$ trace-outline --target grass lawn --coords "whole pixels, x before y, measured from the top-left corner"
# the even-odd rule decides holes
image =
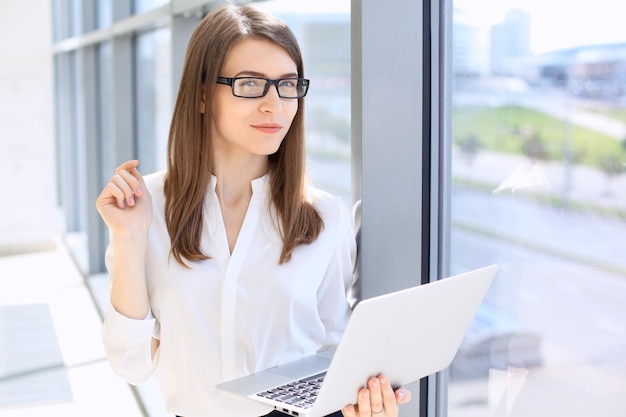
[[[606,158],[616,158],[623,161],[626,153],[620,141],[596,131],[574,125],[569,126],[565,121],[535,110],[518,106],[486,107],[456,107],[453,112],[452,125],[453,144],[459,145],[473,141],[481,148],[502,152],[528,155],[529,149],[541,148],[538,152],[547,160],[562,160],[568,145],[574,163],[601,167]],[[528,147],[532,141],[534,147]]]
[[[593,112],[607,116],[626,123],[626,108],[622,107],[611,107],[589,106],[585,106],[585,110]]]

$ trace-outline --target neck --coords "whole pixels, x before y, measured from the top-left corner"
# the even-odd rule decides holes
[[[252,189],[251,182],[267,173],[269,168],[266,156],[253,155],[245,160],[239,159],[235,160],[226,158],[216,157],[213,169],[213,173],[217,179],[216,188],[216,192],[221,203],[227,205],[240,202],[243,200],[249,200],[252,194]]]

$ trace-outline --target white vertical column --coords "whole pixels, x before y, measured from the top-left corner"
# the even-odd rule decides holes
[[[56,206],[56,197],[53,104],[53,62],[51,52],[51,5],[49,0],[38,0],[27,2],[0,2],[0,57],[0,147],[0,176],[4,179],[0,187],[3,202],[0,206],[0,254],[53,247],[55,234],[59,231]]]

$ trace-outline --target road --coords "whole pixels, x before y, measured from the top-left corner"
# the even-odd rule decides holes
[[[506,313],[520,318],[519,325],[555,339],[558,345],[575,347],[571,351],[589,359],[626,357],[626,326],[624,304],[626,297],[626,262],[620,242],[624,242],[626,234],[626,222],[622,218],[609,216],[590,211],[565,210],[508,193],[503,195],[459,189],[453,191],[451,253],[453,274],[491,263],[498,263],[504,267],[498,278],[511,284],[502,285],[508,289],[500,297],[507,303],[497,302]]]

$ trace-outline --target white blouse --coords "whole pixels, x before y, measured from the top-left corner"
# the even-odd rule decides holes
[[[231,255],[215,189],[216,181],[214,176],[206,198],[202,249],[212,259],[190,263],[191,269],[184,268],[170,256],[170,240],[165,223],[163,181],[165,173],[161,172],[144,177],[153,201],[153,219],[148,238],[146,271],[151,313],[145,320],[134,320],[122,315],[109,306],[103,326],[103,339],[108,358],[115,372],[131,384],[140,384],[157,369],[159,385],[169,412],[186,417],[229,416],[259,416],[272,411],[268,407],[223,392],[215,388],[216,384],[308,355],[339,341],[350,311],[347,295],[352,283],[356,249],[352,220],[347,205],[337,197],[310,187],[308,191],[324,222],[323,231],[314,243],[297,246],[289,262],[278,265],[282,242],[270,209],[268,175],[252,181],[253,195],[234,249]],[[160,338],[160,347],[152,360],[151,354],[151,337]],[[112,252],[107,250],[107,267],[111,270]]]

